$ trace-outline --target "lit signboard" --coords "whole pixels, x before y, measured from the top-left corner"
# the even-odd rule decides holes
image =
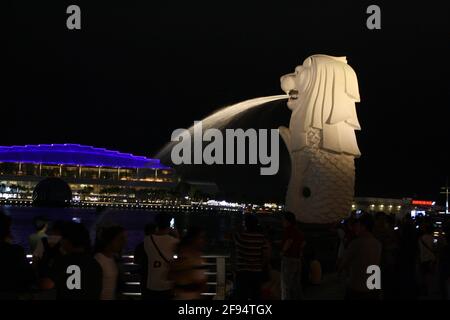
[[[412,200],[412,205],[427,206],[432,206],[434,205],[434,201],[418,200]]]

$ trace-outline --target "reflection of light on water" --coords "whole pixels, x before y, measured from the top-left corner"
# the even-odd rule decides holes
[[[275,95],[273,96],[261,97],[248,100],[237,103],[223,108],[217,111],[205,118],[201,122],[203,130],[211,128],[223,129],[233,120],[235,116],[241,113],[254,108],[259,107],[269,102],[280,100],[289,98],[286,95]],[[169,150],[173,143],[168,143],[156,156],[156,158],[160,158]],[[189,132],[192,136],[193,132],[193,125],[189,128]],[[197,119],[192,119],[193,122]]]

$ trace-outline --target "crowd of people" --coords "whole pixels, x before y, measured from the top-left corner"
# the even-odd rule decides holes
[[[121,258],[127,239],[126,230],[120,225],[98,226],[93,244],[87,229],[82,223],[57,221],[51,222],[42,217],[36,217],[33,222],[36,230],[28,239],[33,260],[28,260],[22,247],[13,243],[11,231],[12,218],[0,211],[0,299],[46,299],[69,300],[115,300],[121,298],[120,294],[125,283],[125,275]],[[146,225],[144,241],[135,248],[134,263],[139,266],[142,300],[199,299],[206,286],[206,265],[203,259],[203,249],[206,243],[206,234],[202,228],[191,227],[181,238],[176,229],[170,227],[171,216],[159,213],[155,218],[155,224]]]
[[[416,219],[406,216],[401,220],[396,220],[395,216],[380,212],[375,213],[353,212],[351,217],[330,227],[332,233],[337,236],[335,272],[344,289],[341,298],[353,300],[432,299],[450,299],[450,224],[445,222],[438,230],[430,217],[420,217]],[[339,298],[335,295],[322,294],[327,290],[322,273],[322,265],[317,253],[317,243],[309,243],[292,213],[284,211],[282,220],[283,233],[278,255],[281,265],[278,273],[270,270],[273,265],[272,248],[276,245],[276,241],[270,240],[258,226],[256,216],[248,215],[245,220],[245,228],[235,236],[236,252],[236,298],[241,299],[259,299],[264,291],[265,283],[279,280],[279,288],[273,287],[271,294],[261,296],[269,299],[296,300],[307,299],[304,294],[311,290],[323,293],[317,297],[330,298]],[[380,273],[378,279],[372,277],[376,272]]]
[[[340,242],[338,253],[338,269],[347,281],[346,298],[351,299],[450,299],[450,293],[450,227],[448,223],[444,224],[440,230],[435,230],[433,221],[427,217],[421,217],[414,220],[409,216],[405,216],[400,222],[393,216],[380,211],[373,215],[367,213],[355,214],[338,226],[338,231]],[[368,274],[366,269],[372,265],[379,266],[381,273],[381,290],[370,290],[367,285]]]
[[[11,228],[12,218],[0,211],[0,299],[42,299],[113,300],[122,298],[125,275],[121,259],[127,240],[127,231],[120,225],[97,226],[95,238],[91,240],[88,230],[82,223],[57,221],[50,222],[43,217],[36,217],[33,222],[36,230],[29,238],[29,246],[33,257],[31,261],[27,260],[24,249],[12,241]],[[416,221],[406,218],[402,221],[397,221],[391,216],[379,212],[374,215],[365,213],[353,216],[333,227],[336,237],[336,273],[345,285],[345,299],[358,300],[396,299],[413,299],[421,297],[449,298],[450,264],[449,228],[444,225],[441,239],[435,238],[432,222],[426,219]],[[324,280],[321,261],[316,248],[309,242],[292,212],[282,212],[282,236],[275,240],[260,224],[256,215],[246,214],[242,224],[233,231],[231,257],[233,276],[229,279],[230,289],[227,298],[238,300],[262,300],[266,299],[303,300],[308,288],[323,289]],[[136,246],[133,257],[139,275],[141,300],[194,300],[203,298],[208,286],[208,266],[205,262],[204,253],[208,239],[205,230],[196,226],[190,227],[181,236],[171,224],[172,217],[167,214],[157,214],[153,223],[145,225],[143,241]],[[381,272],[380,285],[375,288],[368,285],[368,266],[377,266]]]

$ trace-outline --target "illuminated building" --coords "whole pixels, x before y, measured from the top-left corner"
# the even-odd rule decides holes
[[[0,146],[0,199],[31,199],[34,188],[38,182],[47,177],[57,177],[67,182],[72,190],[74,202],[80,200],[105,202],[112,201],[126,201],[140,198],[144,199],[153,191],[159,189],[169,189],[174,187],[178,181],[173,169],[162,164],[158,160],[94,147],[75,144],[43,144],[39,145],[12,146]]]
[[[424,200],[419,200],[408,198],[397,199],[368,197],[355,197],[354,202],[352,206],[352,210],[361,210],[367,212],[384,212],[388,214],[394,214],[399,219],[407,215],[414,217],[418,215],[425,215],[431,213],[437,212],[439,208],[434,201]]]

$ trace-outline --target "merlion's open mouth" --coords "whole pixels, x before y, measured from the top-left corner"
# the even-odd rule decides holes
[[[289,100],[297,100],[298,98],[298,94],[299,94],[298,90],[293,89],[288,92],[289,98]]]

